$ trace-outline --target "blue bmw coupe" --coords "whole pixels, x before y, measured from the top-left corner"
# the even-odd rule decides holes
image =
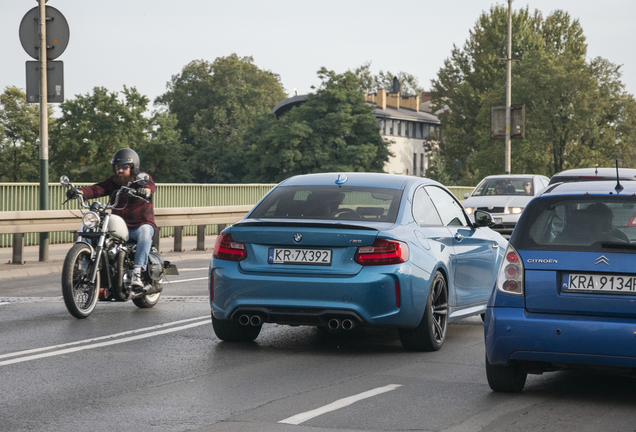
[[[336,331],[362,326],[390,327],[398,329],[401,342],[409,350],[430,351],[440,349],[445,339],[448,322],[484,313],[508,241],[489,228],[493,221],[488,213],[476,211],[476,223],[471,222],[459,201],[442,185],[429,179],[388,174],[358,173],[334,174],[328,173],[297,176],[283,181],[262,198],[243,220],[224,230],[217,238],[209,271],[209,285],[213,327],[217,336],[223,341],[252,341],[258,336],[263,323],[315,326]]]
[[[495,391],[522,392],[528,373],[538,374],[569,368],[636,371],[636,182],[628,181],[621,184],[615,180],[554,184],[546,189],[526,207],[511,237],[485,317],[486,373],[490,387]]]

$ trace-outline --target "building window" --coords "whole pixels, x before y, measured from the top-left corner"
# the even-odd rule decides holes
[[[414,123],[415,137],[416,138],[420,139],[422,138],[421,123]]]
[[[417,153],[414,153],[413,156],[413,175],[417,175]]]
[[[424,169],[424,153],[421,153],[420,156],[420,176],[423,177],[424,177],[425,174]]]
[[[402,136],[402,122],[399,120],[397,120],[397,136]]]
[[[425,139],[428,137],[429,133],[429,125],[423,123],[422,126],[422,138]]]
[[[387,125],[388,131],[388,135],[393,135],[394,121],[392,120],[388,120],[388,127]]]

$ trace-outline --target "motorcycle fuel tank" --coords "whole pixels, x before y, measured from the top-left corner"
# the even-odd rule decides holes
[[[120,216],[111,214],[108,223],[108,230],[112,231],[112,235],[121,239],[125,241],[129,241],[129,231],[125,222]]]

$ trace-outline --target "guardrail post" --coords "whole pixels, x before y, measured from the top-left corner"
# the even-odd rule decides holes
[[[207,250],[205,248],[205,231],[206,225],[198,225],[197,228],[197,246],[196,250],[201,251]]]
[[[158,251],[162,251],[160,249],[160,232],[161,228],[159,227],[158,226],[153,235],[152,242],[155,246]]]
[[[22,233],[13,233],[13,249],[12,264],[23,264],[23,256],[24,234]]]
[[[176,252],[183,252],[182,239],[183,241],[183,227],[181,226],[178,226],[174,227],[174,242],[173,251]]]

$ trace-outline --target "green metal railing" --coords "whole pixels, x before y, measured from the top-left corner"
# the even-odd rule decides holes
[[[253,205],[270,190],[276,185],[272,184],[156,184],[157,189],[154,198],[154,206],[158,208],[163,207],[195,207],[245,205]],[[0,211],[30,211],[39,209],[39,183],[0,183]],[[76,208],[76,201],[70,201],[62,207],[62,203],[66,200],[66,188],[58,184],[49,184],[49,204],[50,210],[58,210]],[[50,244],[72,242],[72,234],[65,232],[51,232],[50,237]],[[39,244],[39,233],[29,233],[24,236],[25,246]],[[0,247],[12,246],[12,235],[0,235]],[[161,237],[169,237],[173,235],[174,228],[163,227],[161,231]],[[208,225],[206,229],[206,235],[218,234],[216,225]],[[196,235],[196,227],[184,227],[183,235]],[[76,183],[78,187],[91,185],[93,183]],[[103,197],[98,200],[107,203],[107,197]],[[78,218],[78,229],[81,222]]]
[[[276,185],[272,184],[156,184],[157,189],[154,198],[154,204],[156,208],[173,207],[195,207],[245,205],[254,205],[270,190]],[[0,211],[30,211],[39,209],[39,183],[0,183]],[[66,188],[58,184],[49,184],[49,202],[50,210],[59,210],[71,208],[76,208],[76,201],[71,201],[62,207],[62,203],[66,200]],[[50,236],[50,244],[72,242],[72,234],[65,232],[52,232]],[[459,200],[464,200],[464,193],[471,193],[474,187],[450,186],[449,188]],[[25,246],[39,244],[39,233],[29,233],[24,236]],[[0,235],[0,247],[12,246],[12,235]],[[174,228],[164,227],[161,231],[161,237],[172,237]],[[216,225],[208,225],[206,229],[206,235],[218,234]],[[196,235],[196,227],[184,227],[183,235]],[[75,186],[88,186],[93,183],[79,183]],[[99,201],[106,202],[107,198],[103,197]],[[78,218],[78,229],[81,222]]]

